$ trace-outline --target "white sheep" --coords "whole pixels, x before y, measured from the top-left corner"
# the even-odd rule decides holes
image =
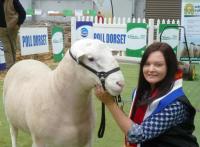
[[[17,147],[16,138],[19,129],[24,131],[30,133],[33,143],[32,147],[79,147],[91,147],[92,145],[91,141],[93,129],[95,124],[93,106],[92,108],[91,90],[97,83],[101,83],[99,77],[85,67],[77,63],[81,63],[97,71],[102,71],[106,72],[115,69],[119,66],[107,45],[97,40],[87,39],[83,39],[74,43],[74,44],[70,50],[72,56],[70,56],[69,50],[66,54],[55,70],[51,70],[48,66],[39,61],[33,60],[24,60],[19,62],[12,66],[5,77],[3,91],[5,112],[9,123],[12,143],[12,147]],[[105,86],[108,92],[113,95],[119,95],[122,90],[124,83],[124,79],[120,70],[116,70],[105,78]]]

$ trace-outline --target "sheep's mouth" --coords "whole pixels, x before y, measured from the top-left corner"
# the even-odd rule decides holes
[[[124,81],[122,80],[120,80],[120,83],[118,79],[117,81],[111,78],[107,79],[110,80],[106,82],[106,89],[110,94],[115,96],[119,95],[122,91],[124,87]]]

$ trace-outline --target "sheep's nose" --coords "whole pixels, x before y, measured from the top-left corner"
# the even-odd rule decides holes
[[[117,81],[116,83],[119,87],[123,88],[124,86],[124,82],[122,81]]]

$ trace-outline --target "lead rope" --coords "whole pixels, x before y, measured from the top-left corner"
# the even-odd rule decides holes
[[[105,105],[102,101],[102,108],[101,117],[101,121],[98,133],[98,138],[102,138],[104,134],[105,130],[106,123],[105,114]],[[105,79],[101,78],[100,79],[104,90],[106,90],[105,85]]]
[[[119,95],[115,97],[115,100],[117,104],[123,112],[124,103],[121,98],[121,95]]]
[[[98,138],[102,138],[104,134],[105,130],[106,123],[105,112],[105,105],[103,102],[102,105],[101,120],[100,127],[98,131]],[[119,95],[115,97],[115,101],[119,107],[123,110],[124,103],[122,102],[121,97],[120,95]],[[104,91],[105,89],[105,81],[103,78],[101,81]],[[121,104],[121,105],[118,104],[122,103]]]
[[[98,138],[102,138],[104,134],[105,130],[106,123],[105,114],[105,105],[106,104],[102,103],[102,109],[101,116],[101,120],[100,127],[98,133]]]
[[[102,105],[101,120],[100,127],[98,133],[98,138],[102,138],[104,134],[105,130],[106,123],[105,112],[105,105],[103,102]],[[121,97],[120,95],[115,97],[115,101],[117,104],[121,109],[122,111],[123,109],[124,103],[122,102]],[[121,105],[118,104],[122,103],[121,104]]]

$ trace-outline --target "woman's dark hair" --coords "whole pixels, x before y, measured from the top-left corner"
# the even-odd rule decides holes
[[[172,84],[173,84],[175,76],[176,73],[178,68],[178,64],[176,56],[173,50],[170,45],[169,45],[166,43],[156,42],[147,47],[147,48],[143,55],[141,60],[140,67],[138,83],[137,95],[136,96],[140,102],[144,100],[145,102],[144,94],[146,95],[145,97],[148,97],[151,91],[151,89],[150,85],[146,80],[143,73],[143,67],[147,60],[150,54],[156,51],[160,51],[163,55],[166,63],[167,68],[167,72],[165,78],[154,86],[156,87],[154,88],[158,89],[158,94],[156,97],[162,96],[163,95],[168,91],[170,90]]]

